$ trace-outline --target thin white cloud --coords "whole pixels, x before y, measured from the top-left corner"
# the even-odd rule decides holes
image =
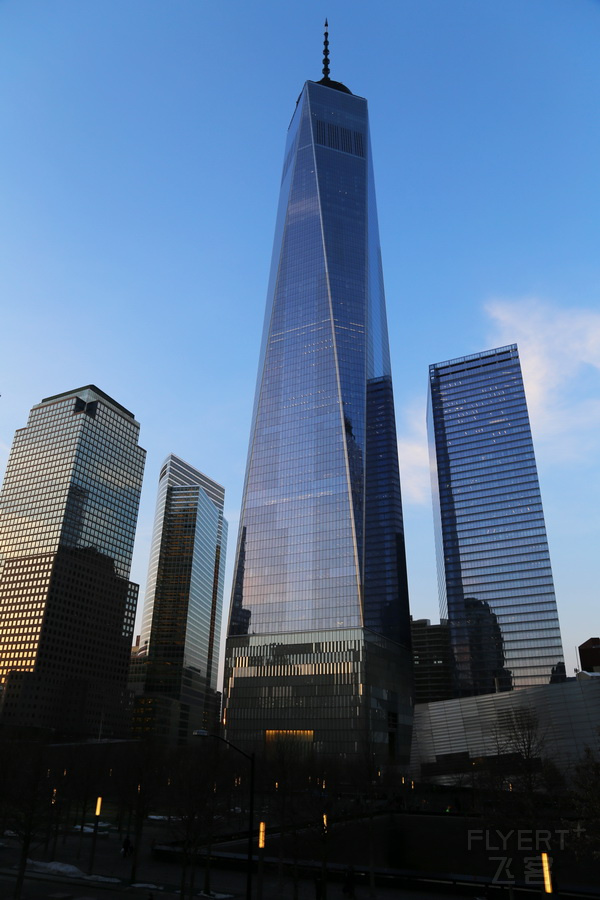
[[[556,461],[581,459],[597,449],[600,439],[600,313],[589,309],[563,308],[543,300],[531,297],[518,300],[493,299],[484,308],[494,324],[488,341],[491,347],[517,342],[519,348],[529,411],[535,439],[544,441],[547,450],[552,445],[552,454]]]
[[[403,502],[419,505],[431,503],[431,487],[425,411],[425,400],[415,403],[403,412],[403,433],[398,440],[398,448]]]
[[[543,445],[544,460],[561,464],[595,459],[600,449],[600,312],[582,308],[565,308],[535,297],[519,299],[494,299],[485,304],[484,309],[492,324],[486,339],[481,341],[481,350],[513,343],[518,343],[528,405],[536,447]],[[431,503],[430,471],[426,429],[425,400],[423,396],[399,413],[399,436],[398,443],[404,504],[427,505]]]

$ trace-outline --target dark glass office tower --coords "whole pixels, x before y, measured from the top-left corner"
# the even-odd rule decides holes
[[[217,671],[221,625],[227,525],[223,517],[224,488],[173,454],[161,466],[155,521],[148,576],[140,649],[132,659],[131,684],[137,695],[134,718],[134,734],[141,735],[150,733],[173,742],[185,743],[196,729],[214,730],[219,726],[220,696],[217,692]]]
[[[512,345],[430,366],[429,433],[437,549],[441,618],[449,620],[455,665],[455,696],[469,696],[564,680],[563,651],[535,459],[517,346]]]
[[[239,534],[226,658],[224,718],[229,739],[256,747],[292,738],[322,753],[354,756],[361,753],[399,760],[407,757],[411,717],[410,630],[399,475],[385,307],[366,101],[328,77],[326,66],[323,81],[305,83],[288,131]]]
[[[451,648],[449,623],[445,621],[432,625],[428,619],[412,620],[411,627],[414,670],[414,699],[416,704],[447,700],[453,697],[452,687],[453,675],[453,657]]]
[[[27,426],[16,432],[0,497],[0,718],[3,725],[47,729],[70,735],[123,735],[129,733],[130,715],[127,674],[137,600],[138,586],[128,582],[146,451],[138,446],[139,426],[133,414],[92,384],[70,392],[46,398],[31,410]]]

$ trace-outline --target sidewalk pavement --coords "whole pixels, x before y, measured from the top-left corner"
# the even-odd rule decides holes
[[[138,897],[142,900],[179,897],[181,869],[177,863],[153,859],[152,845],[164,836],[149,826],[139,849],[135,886],[130,883],[132,859],[122,857],[122,839],[114,832],[105,837],[98,837],[95,847],[93,873],[114,880],[98,882],[33,872],[28,869],[23,900],[43,898],[82,900],[108,900],[112,897]],[[344,900],[342,880],[328,880],[326,892],[320,891],[313,875],[301,874],[295,894],[293,875],[288,865],[281,877],[272,867],[265,867],[261,885],[258,871],[253,872],[253,900]],[[194,897],[212,896],[213,900],[243,900],[246,896],[246,869],[211,867],[209,887],[211,895],[204,894],[205,870],[202,864],[196,870]],[[71,864],[87,874],[92,850],[91,836],[68,835],[60,837],[56,845],[56,861]],[[368,885],[356,881],[355,900],[389,900],[400,897],[404,900],[431,900],[449,896],[441,892],[422,891],[414,892],[377,886],[372,896]],[[4,880],[9,874],[15,878],[19,855],[17,839],[3,838],[4,847],[0,848],[0,863],[5,891],[9,881]],[[36,860],[49,860],[43,846],[33,847],[30,856]],[[469,895],[452,894],[458,900],[469,900]],[[9,900],[13,890],[5,896]]]

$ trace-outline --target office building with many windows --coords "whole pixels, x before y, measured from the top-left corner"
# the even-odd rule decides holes
[[[323,80],[305,83],[288,130],[239,533],[225,663],[224,716],[227,738],[248,747],[265,748],[286,740],[322,754],[407,761],[412,717],[410,628],[398,460],[385,307],[366,100],[329,78],[327,42]]]
[[[134,717],[134,735],[152,734],[174,743],[185,743],[197,729],[215,731],[219,725],[220,697],[217,691],[217,673],[221,627],[227,524],[223,516],[224,488],[175,455],[169,455],[161,468],[140,645],[132,660],[130,683],[136,694]]]
[[[511,345],[430,366],[428,419],[437,551],[441,618],[449,621],[454,662],[454,696],[466,696],[498,692],[564,680],[565,675],[561,637],[534,451],[517,345]]]
[[[3,726],[52,730],[61,735],[122,735],[128,732],[130,716],[127,689],[128,664],[137,600],[137,586],[128,581],[146,451],[138,446],[139,426],[133,414],[92,384],[72,391],[47,398],[31,410],[27,426],[16,432],[0,496],[0,719]]]
[[[450,638],[450,628],[448,622],[444,620],[438,624],[433,624],[427,619],[411,619],[411,627],[414,675],[414,700],[415,704],[451,699],[453,695],[452,687],[453,661]]]

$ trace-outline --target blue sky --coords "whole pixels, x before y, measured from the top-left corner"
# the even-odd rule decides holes
[[[0,0],[0,299],[0,467],[3,471],[15,429],[25,424],[29,408],[45,396],[93,382],[136,413],[148,454],[132,577],[145,584],[158,472],[166,453],[175,452],[225,486],[232,568],[285,135],[303,81],[320,78],[322,22],[330,18],[331,75],[369,100],[397,411],[413,615],[438,620],[438,607],[425,427],[428,364],[516,341],[520,347],[538,463],[568,669],[575,665],[574,646],[599,631],[600,271],[599,241],[600,77],[600,3],[595,0],[395,0],[367,3],[350,0],[303,3],[179,0]]]

